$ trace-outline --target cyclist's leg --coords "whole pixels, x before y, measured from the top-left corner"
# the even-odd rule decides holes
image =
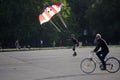
[[[96,54],[101,61],[102,57],[101,54],[102,56],[102,51],[98,51]]]
[[[104,60],[105,54],[103,58],[103,51],[100,51],[96,53],[96,54],[100,60],[103,66],[102,70],[105,70],[106,68],[105,61]]]
[[[106,64],[104,60],[107,54],[105,53],[104,52],[102,56],[102,60],[101,60],[103,65],[103,69],[106,69]]]
[[[106,51],[102,51],[102,57],[104,60],[109,52],[108,50],[104,50]]]
[[[107,69],[106,68],[106,66],[105,59],[108,53],[108,51],[102,51],[102,58],[103,68]]]

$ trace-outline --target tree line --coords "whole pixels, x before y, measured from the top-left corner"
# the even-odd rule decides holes
[[[56,41],[56,45],[59,46],[66,46],[71,45],[71,43],[68,39],[72,33],[75,34],[79,41],[85,43],[87,42],[87,45],[93,45],[93,42],[95,34],[98,33],[102,34],[105,39],[107,40],[109,44],[120,44],[120,30],[119,32],[120,26],[120,19],[119,21],[120,13],[120,0],[0,0],[0,8],[1,6],[0,13],[0,20],[1,18],[0,25],[0,41],[2,44],[3,48],[11,48],[16,46],[14,44],[16,40],[19,40],[21,46],[28,45],[30,45],[34,47],[39,47],[40,45],[40,40],[43,40],[45,48],[46,47],[52,46],[53,41]],[[48,22],[42,25],[40,25],[38,18],[39,14],[43,13],[43,8],[47,5],[54,3],[54,2],[58,1],[64,4],[60,13],[66,24],[69,30],[65,30],[64,26],[61,22],[57,14],[52,19],[53,22],[60,28],[61,28],[62,32],[58,32],[53,26],[50,22]]]

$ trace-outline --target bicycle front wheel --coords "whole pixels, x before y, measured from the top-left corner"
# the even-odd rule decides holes
[[[120,62],[117,58],[113,57],[109,57],[106,61],[106,70],[111,73],[115,73],[115,72],[119,71],[120,67]]]
[[[91,59],[90,58],[86,58],[82,60],[80,64],[80,68],[82,72],[83,71],[85,73],[89,74],[95,71],[96,67],[96,63]]]

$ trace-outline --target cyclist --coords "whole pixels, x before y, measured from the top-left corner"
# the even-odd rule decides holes
[[[75,50],[76,46],[79,46],[79,43],[77,39],[76,39],[74,34],[71,34],[71,38],[73,45],[73,49],[74,53],[73,56],[77,56],[77,54]]]
[[[104,60],[108,53],[109,53],[109,49],[107,44],[105,40],[103,38],[102,39],[100,34],[96,34],[96,38],[95,36],[97,43],[97,44],[96,48],[92,51],[95,52],[98,57],[101,61],[103,66],[102,66],[101,70],[106,70],[106,65]],[[99,52],[98,50],[101,48],[101,50]]]

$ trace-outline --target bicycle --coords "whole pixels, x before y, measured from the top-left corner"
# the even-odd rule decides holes
[[[101,67],[102,68],[103,67],[101,62],[100,61],[97,57],[98,56],[94,56],[96,55],[92,52],[90,52],[88,58],[84,58],[81,62],[80,65],[80,69],[85,73],[89,74],[95,71],[96,67],[96,65],[97,63],[102,71]],[[119,71],[120,67],[120,61],[115,57],[108,57],[108,59],[107,57],[105,61],[106,65],[106,71],[108,71],[110,73],[115,73]]]

